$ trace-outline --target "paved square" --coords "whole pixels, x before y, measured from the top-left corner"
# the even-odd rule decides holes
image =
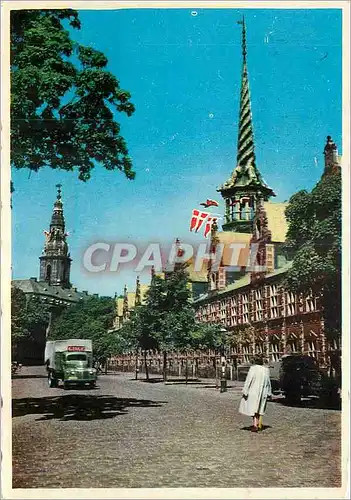
[[[133,374],[102,375],[95,390],[78,390],[48,389],[44,367],[23,368],[19,377],[13,380],[13,488],[79,488],[228,487],[339,487],[341,482],[340,462],[341,434],[341,412],[307,407],[288,407],[280,402],[268,402],[264,423],[267,427],[262,433],[254,434],[245,429],[252,422],[237,412],[243,384],[231,382],[228,392],[220,394],[205,378],[199,384],[149,383],[133,380]]]

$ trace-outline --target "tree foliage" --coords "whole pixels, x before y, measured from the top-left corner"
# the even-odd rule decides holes
[[[313,293],[319,295],[324,312],[326,331],[330,338],[340,333],[341,325],[341,227],[342,219],[341,204],[342,200],[341,185],[341,170],[333,170],[333,172],[323,176],[310,193],[303,191],[297,193],[291,198],[285,214],[289,225],[287,236],[287,246],[295,252],[292,267],[287,274],[286,286],[295,292],[305,294]]]
[[[188,287],[188,274],[185,268],[179,268],[172,273],[165,279],[154,277],[146,297],[146,307],[148,314],[149,322],[152,326],[154,334],[160,349],[163,351],[168,351],[174,349],[185,349],[191,342],[191,333],[193,329],[195,320],[194,316],[194,312],[190,302],[190,291]]]
[[[163,351],[177,350],[212,349],[218,349],[227,342],[226,333],[221,324],[200,323],[195,320],[195,313],[190,301],[190,290],[188,286],[188,275],[185,269],[180,268],[165,279],[156,275],[152,280],[151,285],[146,295],[145,304],[137,307],[133,313],[129,321],[125,322],[118,333],[125,338],[128,345],[133,349],[141,348],[143,350],[157,349]]]
[[[104,165],[107,170],[119,169],[130,179],[135,178],[126,143],[120,132],[120,126],[114,119],[114,112],[124,112],[130,117],[134,111],[134,106],[130,101],[130,93],[120,88],[119,80],[106,69],[108,61],[104,54],[90,47],[85,47],[71,40],[70,31],[80,29],[81,25],[77,11],[69,9],[49,10],[16,10],[11,13],[11,159],[14,168],[27,168],[37,171],[45,165],[55,169],[78,170],[80,180],[87,181],[95,164]]]
[[[96,358],[103,360],[117,353],[123,352],[124,346],[121,342],[120,338],[113,333],[108,331],[112,328],[115,315],[115,302],[112,298],[106,297],[88,297],[88,298],[64,310],[61,315],[54,319],[49,336],[50,340],[55,340],[72,338],[91,339],[93,342],[93,350]]]
[[[137,307],[129,321],[124,324],[119,334],[129,340],[130,344],[136,349],[140,348],[145,352],[151,349],[161,350],[164,355],[164,376],[166,380],[166,365],[167,353],[173,349],[186,350],[194,348],[195,314],[190,302],[190,291],[188,285],[188,274],[184,268],[179,268],[164,279],[159,276],[154,276],[149,289],[146,295],[145,304]]]
[[[196,322],[192,335],[192,349],[208,349],[219,350],[223,346],[228,345],[229,341],[228,334],[221,324],[217,323],[204,323]]]
[[[20,343],[27,340],[33,339],[36,333],[45,329],[48,323],[48,314],[45,308],[40,304],[26,297],[25,293],[20,289],[14,286],[11,289],[11,330],[12,352],[14,357],[16,357]]]
[[[130,320],[124,323],[121,330],[119,330],[118,334],[125,339],[125,344],[128,349],[133,350],[140,349],[144,351],[152,350],[158,348],[158,344],[153,331],[154,326],[152,321],[149,321],[152,319],[146,306],[144,305],[138,305],[132,315]]]

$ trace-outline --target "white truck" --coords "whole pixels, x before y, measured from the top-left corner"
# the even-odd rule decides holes
[[[44,360],[48,374],[48,383],[50,388],[58,387],[59,381],[61,380],[65,389],[73,385],[84,385],[88,384],[91,388],[95,387],[97,378],[97,373],[93,366],[93,362],[92,341],[87,339],[68,339],[66,340],[46,341]]]

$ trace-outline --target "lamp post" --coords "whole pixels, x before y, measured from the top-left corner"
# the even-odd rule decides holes
[[[226,369],[226,364],[225,347],[223,342],[222,342],[220,350],[221,362],[221,370],[220,389],[220,393],[227,392],[227,388]],[[228,331],[223,327],[220,331],[224,334]]]

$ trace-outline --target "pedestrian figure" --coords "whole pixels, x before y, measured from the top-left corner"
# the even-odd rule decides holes
[[[242,397],[239,408],[239,413],[253,417],[253,424],[252,431],[255,432],[262,429],[262,417],[265,413],[267,398],[272,396],[269,368],[263,365],[263,360],[260,356],[254,359],[254,363],[250,368],[244,384]]]

